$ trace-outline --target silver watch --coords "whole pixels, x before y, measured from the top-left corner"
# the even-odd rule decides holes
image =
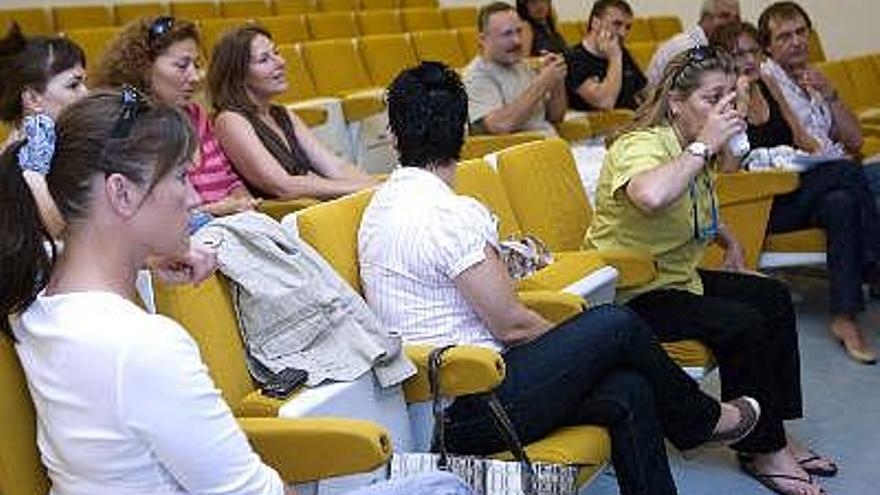
[[[703,159],[704,163],[708,163],[711,157],[711,153],[708,145],[702,142],[698,141],[694,141],[688,145],[685,149],[686,152],[695,156],[697,156]]]

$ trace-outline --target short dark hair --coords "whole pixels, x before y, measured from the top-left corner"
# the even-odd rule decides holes
[[[772,4],[765,9],[760,15],[758,23],[758,40],[762,47],[767,48],[771,41],[770,22],[779,19],[788,20],[793,19],[799,16],[803,18],[806,23],[808,28],[812,31],[812,22],[806,11],[798,4],[792,1],[781,1]]]
[[[710,45],[723,49],[732,55],[736,50],[736,43],[741,34],[748,34],[758,42],[759,37],[757,28],[749,22],[735,22],[724,26],[716,30],[709,39]]]
[[[616,8],[620,10],[631,17],[634,15],[633,11],[630,5],[624,0],[597,0],[593,5],[590,12],[587,23],[587,30],[591,30],[592,21],[594,18],[602,16],[608,8]]]
[[[479,33],[485,33],[489,23],[489,19],[492,15],[500,12],[515,11],[515,8],[511,5],[505,2],[495,1],[480,8],[477,18],[477,27]]]
[[[387,92],[387,103],[390,129],[396,138],[396,146],[401,165],[420,168],[442,165],[459,159],[464,140],[468,101],[467,93],[457,73],[443,63],[427,61],[416,67],[402,71],[391,83]]]

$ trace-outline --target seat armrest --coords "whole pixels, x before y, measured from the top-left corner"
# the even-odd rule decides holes
[[[374,88],[340,94],[342,109],[346,122],[357,122],[373,115],[385,111],[386,105],[384,97],[384,90]]]
[[[272,398],[262,394],[260,390],[254,390],[246,395],[241,401],[235,415],[252,418],[277,418],[280,409],[291,397],[295,397],[296,393],[284,400]]]
[[[588,139],[592,137],[594,133],[589,121],[585,118],[576,118],[578,119],[564,120],[555,124],[554,125],[559,136],[567,141],[572,142],[580,141]]]
[[[768,171],[766,172],[747,172],[721,173],[716,176],[717,192],[720,206],[726,206],[768,198],[793,191],[799,186],[799,178],[797,173],[788,171]]]
[[[586,302],[583,298],[569,293],[550,291],[524,291],[517,294],[520,301],[525,306],[539,314],[552,323],[558,324],[582,312],[586,306]]]
[[[587,118],[592,128],[592,132],[594,136],[606,135],[614,131],[621,126],[632,121],[634,117],[634,111],[626,109],[614,109],[605,111],[592,111],[587,113]]]
[[[320,200],[313,198],[299,198],[288,200],[264,200],[259,203],[257,210],[268,215],[278,221],[279,221],[286,215],[320,203]]]
[[[328,113],[326,109],[318,107],[287,107],[292,111],[304,122],[306,126],[311,128],[324,124],[328,119]]]
[[[265,463],[278,471],[285,483],[300,483],[339,476],[372,471],[387,462],[392,452],[392,445],[388,432],[378,424],[368,421],[338,418],[313,418],[293,419],[271,418],[239,418],[238,421],[254,449]]]
[[[657,275],[657,269],[655,260],[649,253],[633,249],[619,248],[621,249],[603,249],[595,251],[602,259],[605,263],[614,267],[619,272],[617,288],[628,288],[641,286],[653,280]]]
[[[453,397],[486,392],[494,389],[503,380],[505,372],[505,364],[499,353],[489,348],[471,345],[459,345],[449,350],[444,354],[440,369],[441,395],[448,397]],[[407,380],[403,386],[406,402],[412,403],[430,400],[431,396],[428,380],[427,368],[429,354],[435,346],[415,344],[407,344],[404,348],[406,355],[416,366],[417,374]]]

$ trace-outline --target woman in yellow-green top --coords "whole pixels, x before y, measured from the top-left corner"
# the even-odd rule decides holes
[[[788,291],[780,282],[745,271],[742,248],[721,223],[712,174],[716,155],[727,153],[728,142],[746,126],[734,107],[736,75],[732,58],[710,47],[697,47],[678,56],[669,64],[661,81],[638,110],[633,122],[610,139],[609,150],[599,179],[595,218],[584,239],[587,248],[633,248],[650,251],[658,263],[658,278],[646,284],[620,293],[620,300],[636,311],[650,325],[662,342],[697,338],[711,349],[720,367],[723,399],[745,394],[757,397],[763,408],[759,424],[752,434],[733,446],[745,470],[779,494],[819,495],[822,489],[809,474],[834,475],[835,463],[796,443],[786,433],[782,422],[802,417],[799,356],[794,312]],[[698,269],[707,245],[714,241],[726,249],[722,272]]]

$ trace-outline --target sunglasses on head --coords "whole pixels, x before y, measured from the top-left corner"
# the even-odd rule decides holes
[[[672,76],[673,82],[676,83],[678,79],[686,69],[696,64],[702,63],[707,60],[714,59],[720,56],[718,49],[713,46],[707,45],[699,45],[687,51],[686,54],[684,63],[676,69]]]
[[[172,16],[159,16],[153,21],[148,30],[148,45],[152,48],[154,42],[169,32],[170,32],[175,22],[175,18]]]

